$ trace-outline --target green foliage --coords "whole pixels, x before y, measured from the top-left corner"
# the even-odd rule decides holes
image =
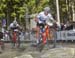
[[[3,17],[5,17],[5,13],[0,13],[0,19]]]
[[[60,12],[60,16],[61,22],[66,22],[68,20],[72,20],[72,3],[74,3],[74,1],[72,0],[59,0]]]
[[[10,18],[11,22],[13,17],[17,17],[18,19],[18,21],[20,21],[24,22],[24,18],[27,11],[29,12],[27,13],[31,15],[32,14],[38,13],[43,10],[43,9],[45,6],[49,6],[51,9],[51,14],[52,12],[53,16],[56,16],[56,0],[0,0],[0,18],[4,18],[4,16],[7,20],[8,19],[8,22]],[[60,12],[60,16],[62,21],[66,16],[67,18],[68,13],[71,17],[72,14],[69,13],[73,11],[72,10],[71,8],[72,8],[71,4],[75,2],[75,0],[59,0]],[[66,1],[68,1],[67,5],[66,2]],[[68,6],[68,11],[67,9]],[[69,5],[70,3],[70,7]],[[8,17],[7,16],[8,14]]]
[[[12,13],[11,14],[12,17],[16,17],[16,13],[14,12]]]
[[[21,1],[17,0],[13,0],[18,3]]]

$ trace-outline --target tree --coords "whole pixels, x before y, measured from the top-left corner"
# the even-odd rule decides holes
[[[43,10],[44,7],[49,6],[51,8],[51,12],[55,20],[57,16],[56,15],[56,1],[54,0],[0,0],[0,19],[4,19],[3,18],[7,19],[8,24],[9,23],[12,22],[15,17],[16,17],[18,22],[20,23],[24,23],[25,25],[25,21],[24,18],[25,20],[25,15],[27,11],[29,12],[28,13],[29,15],[33,14],[38,13]],[[73,0],[59,0],[59,4],[60,18],[61,23],[62,22],[66,21],[65,22],[68,20],[72,20],[72,17],[74,17],[73,13],[74,15],[75,5],[74,7],[75,3],[74,4],[75,1]],[[27,10],[26,12],[26,10],[27,8]]]

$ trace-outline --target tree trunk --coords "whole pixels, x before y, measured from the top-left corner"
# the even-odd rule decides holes
[[[74,3],[72,3],[72,13],[73,21],[75,21],[75,12],[74,7]]]
[[[59,8],[59,2],[60,1],[56,0],[56,4],[57,14],[57,21],[60,27],[60,19]]]

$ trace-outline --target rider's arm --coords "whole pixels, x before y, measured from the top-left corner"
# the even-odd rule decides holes
[[[41,11],[40,13],[36,15],[35,20],[37,22],[39,22],[39,18],[41,17],[42,13]]]
[[[46,20],[46,24],[50,26],[54,25],[52,24],[55,23],[55,21],[50,13],[49,15],[48,13],[48,19]]]
[[[34,18],[35,22],[38,22],[38,20],[37,16]]]
[[[47,15],[49,16],[49,20],[53,23],[55,23],[56,22],[51,14]]]
[[[8,26],[8,30],[9,30],[13,27],[13,23],[12,23]]]

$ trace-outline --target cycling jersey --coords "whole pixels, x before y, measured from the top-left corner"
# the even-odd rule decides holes
[[[50,13],[47,15],[46,16],[44,12],[40,12],[37,16],[39,25],[41,23],[46,23],[46,21],[52,23],[51,21],[53,21],[53,18],[51,14]]]
[[[18,31],[19,25],[19,24],[14,25],[14,23],[11,23],[9,27],[10,29],[14,31]]]

